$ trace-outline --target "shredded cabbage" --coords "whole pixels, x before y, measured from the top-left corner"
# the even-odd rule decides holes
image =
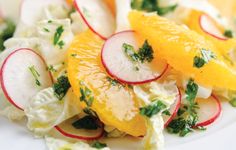
[[[54,92],[52,88],[48,88],[41,91],[34,97],[32,99],[29,103],[25,110],[25,113],[28,119],[27,127],[32,131],[38,136],[42,136],[46,134],[55,126],[68,119],[79,113],[81,111],[77,106],[76,108],[69,102],[73,99],[76,98],[72,91],[73,90],[69,90],[66,95],[62,100],[58,100],[58,99],[54,94]]]
[[[178,90],[175,84],[175,82],[171,81],[167,82],[161,83],[156,82],[152,82],[149,84],[144,85],[140,86],[134,86],[134,91],[135,93],[142,102],[146,105],[150,104],[151,103],[153,99],[157,99],[163,102],[167,107],[167,110],[174,102],[178,94]],[[145,150],[160,150],[164,149],[164,135],[163,137],[164,122],[162,116],[162,110],[161,112],[155,115],[150,118],[146,118],[147,122],[147,133],[145,137],[144,138],[143,145]]]

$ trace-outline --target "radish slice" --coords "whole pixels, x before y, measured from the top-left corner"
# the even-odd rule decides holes
[[[110,10],[103,1],[99,0],[74,0],[74,3],[75,7],[83,19],[84,21],[90,29],[91,30],[96,34],[103,39],[105,39],[114,33],[115,29],[115,20]]]
[[[49,5],[54,4],[64,4],[66,3],[62,0],[23,0],[21,6],[21,13],[20,20],[25,24],[30,26],[35,25],[36,22],[42,17],[43,9]]]
[[[72,118],[65,121],[59,125],[57,126],[55,126],[55,128],[58,132],[67,137],[82,140],[96,140],[100,139],[103,135],[104,134],[104,130],[103,127],[96,130],[89,130],[81,129],[77,129],[72,126],[73,123],[79,119],[78,116],[74,116],[76,117],[72,117]]]
[[[216,96],[213,95],[207,99],[197,99],[197,103],[199,104],[200,109],[198,111],[199,120],[201,120],[194,126],[197,127],[201,127],[209,125],[213,123],[220,115],[222,110],[220,101],[219,100]]]
[[[48,87],[52,85],[52,78],[50,74],[46,69],[46,65],[44,59],[38,54],[32,50],[27,48],[23,48],[15,51],[10,54],[4,61],[0,71],[0,78],[1,86],[6,97],[14,106],[22,110],[26,107],[30,99],[37,93],[41,90]],[[38,81],[40,82],[40,86],[36,84],[36,79],[33,75],[29,68],[30,67],[32,67],[33,65],[34,69],[38,72]]]
[[[171,106],[169,110],[171,115],[170,116],[164,115],[163,118],[165,123],[164,125],[165,129],[169,124],[176,116],[179,109],[181,105],[182,95],[180,90],[178,87],[178,94],[176,98],[175,103]]]
[[[168,67],[168,64],[164,61],[159,60],[155,59],[150,63],[138,63],[138,70],[135,69],[135,65],[134,62],[129,59],[125,53],[122,47],[124,43],[132,45],[136,51],[138,49],[138,45],[135,38],[135,32],[133,31],[124,31],[113,35],[106,41],[102,49],[101,59],[104,66],[107,70],[108,74],[115,78],[124,83],[131,84],[141,84],[153,81],[158,79],[164,74]]]
[[[223,34],[216,25],[215,21],[209,16],[206,14],[202,14],[204,15],[201,15],[199,19],[200,25],[200,26],[204,32],[220,40],[227,40],[226,36],[225,38]]]

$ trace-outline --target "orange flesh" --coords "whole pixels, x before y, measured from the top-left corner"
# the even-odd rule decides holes
[[[139,113],[139,107],[138,103],[133,92],[131,88],[120,86],[115,86],[111,85],[107,78],[108,76],[101,63],[101,59],[100,54],[104,41],[102,40],[93,33],[91,31],[87,31],[75,37],[68,51],[68,76],[73,89],[76,95],[79,97],[81,96],[80,91],[81,86],[80,81],[82,81],[92,92],[94,96],[94,100],[91,108],[97,113],[102,122],[106,124],[114,127],[129,134],[134,136],[138,136],[145,135],[146,131],[145,120]],[[86,106],[84,102],[81,102],[78,98],[74,103],[85,108]]]
[[[202,15],[206,15],[204,13],[199,11],[193,10],[189,16],[189,18],[187,24],[189,28],[197,32],[212,42],[221,53],[226,55],[232,48],[236,48],[236,39],[231,39],[225,40],[219,39],[209,34],[204,31],[200,24],[200,18]],[[225,30],[224,27],[220,26],[214,19],[209,17],[210,21],[217,27],[222,34],[222,36]]]
[[[143,12],[133,11],[129,14],[129,18],[131,25],[132,29],[142,36],[147,39],[154,49],[154,58],[160,56],[165,59],[175,69],[183,74],[193,78],[199,83],[203,85],[208,86],[219,87],[229,89],[236,90],[236,71],[226,62],[213,44],[202,36],[193,31],[187,29],[181,26],[176,25],[175,23],[154,14],[144,14]],[[199,56],[200,51],[202,48],[213,51],[217,57],[217,59],[213,59],[202,68],[197,68],[193,67],[193,60],[195,56]]]

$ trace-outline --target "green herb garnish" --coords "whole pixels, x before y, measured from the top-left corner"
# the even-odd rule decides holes
[[[233,38],[233,31],[231,30],[225,30],[224,35],[224,36],[229,38]]]
[[[35,66],[30,66],[29,69],[31,73],[35,79],[35,82],[37,86],[41,86],[41,82],[39,80],[40,75],[36,69],[35,70]]]
[[[181,106],[182,107],[178,110],[177,117],[170,122],[170,123],[167,127],[167,131],[171,133],[178,134],[180,135],[178,136],[184,136],[191,132],[193,132],[195,126],[198,120],[197,109],[199,109],[199,107],[197,103],[195,101],[198,90],[198,85],[193,81],[195,80],[190,79],[187,84],[185,92],[186,96],[186,104]]]
[[[143,10],[148,12],[152,12],[156,11],[158,15],[164,15],[175,10],[177,6],[177,4],[169,6],[163,7],[159,6],[159,1],[157,0],[132,0],[131,5],[132,9]]]
[[[83,82],[80,82],[80,95],[81,93],[80,99],[81,103],[82,101],[86,103],[85,104],[89,107],[91,107],[94,99],[94,97],[91,90],[86,86],[85,86]]]
[[[140,108],[140,114],[146,116],[150,118],[158,113],[163,110],[166,109],[167,106],[166,106],[162,101],[158,100],[151,103],[151,104],[144,107]]]
[[[46,32],[50,32],[50,30],[46,28],[44,28],[42,29]]]
[[[91,145],[93,148],[102,149],[108,146],[107,145],[107,144],[96,141],[96,142]]]
[[[216,56],[212,51],[204,49],[201,49],[200,52],[200,56],[195,56],[193,62],[193,66],[197,68],[201,68],[202,67],[206,64],[209,63],[210,60],[215,59],[216,59]]]
[[[62,76],[58,78],[56,83],[53,84],[53,88],[55,96],[60,100],[62,100],[63,96],[64,97],[71,86],[69,82],[68,77],[64,76]]]
[[[77,129],[83,129],[92,130],[96,130],[100,127],[97,122],[99,122],[96,120],[98,119],[93,116],[86,116],[72,123],[72,126]]]
[[[153,56],[153,50],[151,46],[149,44],[147,40],[145,40],[145,41],[141,48],[136,52],[133,46],[126,43],[123,44],[122,47],[125,53],[130,59],[131,60],[134,62],[139,62],[143,63],[146,62],[150,62],[152,61],[154,57]]]
[[[56,45],[58,45],[61,49],[64,45],[64,42],[61,40],[60,39],[62,35],[62,34],[64,31],[64,29],[62,25],[57,28],[55,33],[54,36],[53,44]]]
[[[118,87],[125,86],[121,84],[118,80],[110,78],[111,77],[107,77],[107,81],[110,82],[111,85],[114,86],[120,86]]]
[[[5,49],[4,44],[4,42],[8,39],[12,37],[15,31],[15,29],[16,27],[14,22],[9,19],[4,19],[2,23],[0,21],[0,25],[4,24],[4,26],[7,26],[5,28],[0,31],[0,51],[3,51]]]
[[[228,102],[230,103],[233,107],[236,107],[236,98],[234,98]]]
[[[54,67],[53,65],[49,65],[47,68],[48,71],[53,72],[57,72],[57,71]]]

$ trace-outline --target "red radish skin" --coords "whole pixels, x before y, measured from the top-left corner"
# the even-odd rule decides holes
[[[182,96],[180,89],[179,87],[178,90],[178,97],[177,101],[178,101],[173,113],[171,115],[169,119],[165,122],[164,127],[166,128],[173,119],[175,118],[180,107],[181,106]]]
[[[217,39],[225,41],[223,40],[227,40],[227,38],[223,36],[223,34],[213,25],[211,25],[215,27],[211,27],[217,32],[218,32],[217,34],[213,33],[204,27],[204,21],[209,21],[210,24],[213,24],[213,20],[212,19],[209,15],[205,14],[204,14],[200,16],[199,19],[199,23],[202,30],[209,35]],[[205,19],[207,20],[204,20]]]
[[[143,80],[144,81],[129,81],[125,79],[119,77],[115,74],[109,69],[109,65],[106,64],[108,63],[106,63],[104,55],[107,42],[109,42],[109,40],[118,35],[119,37],[119,35],[124,36],[121,34],[124,34],[129,33],[127,34],[133,33],[131,34],[136,33],[132,30],[125,30],[127,31],[122,31],[114,34],[109,38],[108,39],[103,46],[101,54],[101,59],[102,63],[106,70],[108,74],[121,82],[127,84],[135,85],[147,83],[158,80],[159,79],[163,76],[168,69],[169,65],[167,64],[166,63],[162,70],[160,74],[152,78]],[[141,70],[140,72],[142,72]]]
[[[216,121],[219,117],[221,115],[222,109],[221,103],[219,99],[214,95],[212,95],[213,101],[214,99],[217,104],[217,113],[213,116],[207,120],[196,124],[193,128],[202,127],[208,126],[209,125]]]
[[[101,131],[101,133],[93,137],[88,137],[76,135],[68,133],[58,126],[55,126],[55,129],[63,135],[67,137],[76,139],[88,141],[97,140],[103,137],[104,133],[104,130]]]
[[[75,0],[74,1],[74,6],[80,15],[84,22],[92,32],[93,32],[101,38],[101,39],[106,40],[107,38],[104,34],[103,36],[101,32],[100,34],[97,30],[96,32],[96,28],[95,30],[94,28],[89,22],[86,18],[79,6],[78,2]],[[105,26],[104,28],[106,28]]]
[[[1,67],[0,72],[0,81],[1,87],[3,91],[4,95],[5,95],[9,102],[17,108],[23,111],[24,109],[15,103],[13,99],[10,97],[8,93],[5,85],[3,73],[5,69],[6,64],[9,58],[16,53],[23,50],[27,51],[32,52],[36,55],[42,60],[45,65],[45,67],[47,66],[45,61],[42,56],[37,53],[31,49],[27,48],[22,48],[18,49],[13,52],[9,55],[8,56],[4,61]],[[52,84],[53,82],[53,78],[50,72],[49,71],[49,75],[51,79]]]

